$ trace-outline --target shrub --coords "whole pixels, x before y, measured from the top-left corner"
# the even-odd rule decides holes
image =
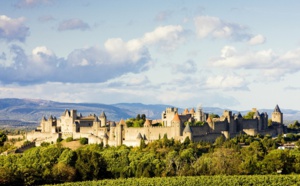
[[[63,139],[60,137],[58,137],[56,141],[57,142],[61,142]]]
[[[40,144],[42,147],[46,147],[50,145],[50,143],[48,142],[43,142]]]
[[[69,142],[73,141],[73,137],[68,137],[67,139],[66,137],[66,142]]]
[[[88,144],[88,138],[80,138],[80,144],[84,145],[87,144]]]
[[[27,140],[23,142],[23,144],[24,146],[30,144],[31,142]]]

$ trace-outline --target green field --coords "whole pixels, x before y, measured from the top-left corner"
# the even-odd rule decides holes
[[[65,183],[60,185],[66,186],[93,185],[97,185],[101,186],[106,185],[114,186],[129,185],[134,186],[138,185],[143,186],[156,186],[160,185],[164,186],[169,185],[178,185],[199,186],[203,185],[204,186],[214,185],[221,186],[235,186],[239,185],[252,186],[264,185],[273,186],[293,186],[300,185],[300,175],[256,175],[228,176],[224,176],[218,175],[216,176],[205,176],[183,177],[168,177],[160,178],[162,177],[150,178],[131,178],[125,179],[107,180],[93,181],[75,182]]]

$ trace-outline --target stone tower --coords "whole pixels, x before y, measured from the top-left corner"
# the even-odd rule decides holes
[[[175,138],[179,138],[177,137],[181,136],[182,130],[182,124],[180,119],[178,113],[176,113],[172,121],[171,122],[171,126],[173,127],[174,133]]]
[[[187,123],[187,124],[183,131],[183,139],[184,141],[187,136],[191,141],[193,141],[193,137],[191,128],[190,127],[189,123]]]
[[[174,117],[177,112],[178,114],[178,108],[171,107],[173,108],[167,108],[166,111],[165,110],[162,114],[162,119],[163,125],[169,127],[171,126],[171,122]]]
[[[101,125],[101,127],[105,127],[106,125],[106,119],[107,119],[105,114],[103,111],[99,117]]]
[[[283,115],[278,105],[277,104],[272,114],[272,123],[279,124],[283,124]]]

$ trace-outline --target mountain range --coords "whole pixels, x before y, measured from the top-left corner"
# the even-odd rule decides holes
[[[63,112],[67,109],[76,109],[79,114],[86,115],[93,114],[100,115],[104,111],[108,119],[109,120],[118,121],[121,119],[125,119],[135,117],[139,114],[145,114],[147,118],[152,119],[161,119],[161,113],[168,107],[175,107],[171,105],[155,104],[129,103],[106,104],[96,103],[69,103],[57,102],[48,100],[30,99],[5,98],[0,100],[0,125],[8,127],[11,126],[37,126],[39,122],[44,116],[47,118],[51,115],[59,118]],[[286,109],[281,109],[284,115],[284,123],[289,123],[295,120],[300,119],[300,111],[296,110]],[[212,113],[216,114],[221,115],[225,109],[221,108],[213,107],[203,107],[204,112],[208,113]],[[267,112],[270,119],[273,109],[260,109],[259,112]],[[232,113],[237,113],[240,112],[244,115],[251,110],[243,111],[238,111],[232,110]],[[179,112],[183,112],[183,108],[179,108]]]

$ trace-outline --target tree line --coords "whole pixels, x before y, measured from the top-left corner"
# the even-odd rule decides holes
[[[54,144],[48,144],[30,149],[21,154],[13,154],[5,156],[0,156],[0,184],[7,185],[30,185],[79,181],[107,179],[126,178],[157,177],[190,176],[207,175],[245,175],[268,174],[300,174],[300,149],[284,150],[277,149],[281,144],[291,140],[298,140],[297,144],[299,145],[299,135],[279,136],[273,140],[271,136],[265,135],[250,136],[241,134],[231,139],[226,139],[221,135],[214,143],[206,142],[200,142],[194,143],[187,138],[182,142],[177,141],[164,135],[160,139],[147,144],[142,140],[139,147],[128,147],[123,145],[117,147],[103,146],[103,144],[94,144],[86,145],[76,150],[72,150],[64,147],[60,143]]]

